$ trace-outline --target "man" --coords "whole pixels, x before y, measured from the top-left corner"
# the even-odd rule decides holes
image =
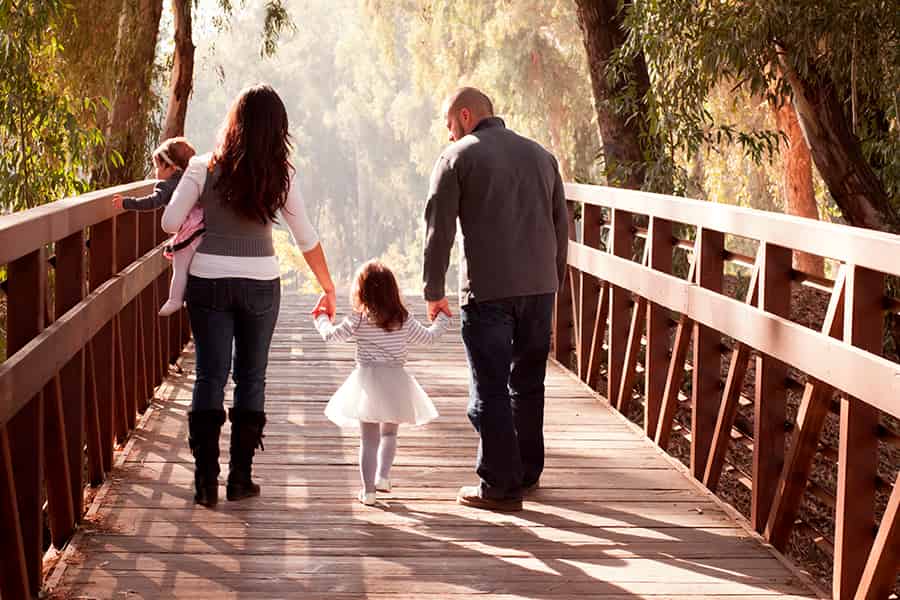
[[[433,170],[425,214],[426,226],[424,293],[431,319],[441,312],[452,315],[445,294],[445,279],[458,218],[463,236],[463,255],[460,273],[460,296],[462,335],[471,372],[468,416],[480,437],[477,460],[478,486],[463,486],[456,499],[460,504],[492,510],[510,511],[521,510],[523,493],[537,487],[544,463],[543,425],[545,368],[549,351],[554,297],[564,278],[568,237],[567,214],[563,185],[555,158],[540,145],[507,129],[503,120],[495,116],[490,98],[473,87],[457,89],[444,103],[443,110],[451,144],[444,150]]]

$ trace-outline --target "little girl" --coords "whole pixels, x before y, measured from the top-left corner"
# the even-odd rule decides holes
[[[156,184],[152,194],[138,198],[115,195],[113,201],[114,207],[127,210],[152,211],[168,204],[191,158],[196,153],[193,147],[183,136],[165,140],[152,154],[156,179],[163,180]],[[202,209],[196,204],[178,232],[171,240],[165,251],[165,256],[173,261],[173,271],[168,299],[159,311],[159,316],[169,316],[182,309],[190,264],[204,232]]]
[[[357,497],[365,505],[375,505],[376,491],[391,492],[389,475],[396,451],[398,426],[402,423],[420,425],[437,418],[438,412],[418,382],[404,370],[408,344],[432,344],[446,331],[451,320],[442,313],[428,329],[409,314],[402,302],[396,280],[391,270],[378,261],[369,261],[360,268],[356,276],[351,294],[353,313],[337,326],[332,324],[324,313],[314,314],[316,328],[326,341],[356,341],[356,368],[329,401],[325,410],[326,416],[338,426],[359,425],[361,439],[359,457],[363,488]]]

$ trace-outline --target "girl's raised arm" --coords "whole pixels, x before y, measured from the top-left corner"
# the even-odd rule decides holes
[[[427,328],[412,316],[408,321],[409,325],[408,329],[407,342],[411,344],[429,345],[435,343],[449,327],[451,320],[443,313],[439,313],[433,323]]]
[[[325,314],[320,313],[315,317],[314,321],[316,328],[324,340],[328,342],[335,341],[348,342],[353,338],[356,330],[360,325],[362,317],[361,313],[355,313],[351,316],[345,317],[339,325],[335,326]]]

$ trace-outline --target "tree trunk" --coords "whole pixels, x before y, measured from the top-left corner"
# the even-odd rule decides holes
[[[173,66],[170,85],[170,95],[166,118],[161,136],[161,140],[184,135],[184,130],[188,103],[192,90],[195,46],[192,41],[192,0],[172,0],[175,26],[175,32],[174,36],[175,46]]]
[[[772,106],[778,128],[787,137],[787,142],[782,144],[782,153],[784,160],[784,180],[786,213],[818,220],[818,211],[813,188],[812,163],[810,151],[803,136],[796,112],[790,102],[784,102],[780,107],[774,104]],[[818,256],[798,252],[794,254],[795,269],[817,276],[824,276],[824,259]]]
[[[646,116],[642,108],[640,114],[623,114],[616,110],[614,99],[626,93],[627,87],[635,87],[636,105],[643,107],[643,99],[649,89],[649,76],[642,54],[634,59],[629,77],[610,81],[606,68],[614,52],[625,44],[627,35],[622,26],[622,14],[618,9],[619,0],[576,0],[578,22],[582,31],[598,120],[598,127],[606,163],[605,168],[609,184],[638,189],[644,184],[647,152],[640,133],[645,132]],[[630,0],[625,0],[623,10],[630,6]]]
[[[162,0],[134,0],[124,2],[119,25],[115,63],[117,81],[111,113],[108,140],[112,147],[122,155],[124,164],[110,169],[105,184],[119,184],[141,178],[146,171],[145,158],[145,146],[151,101],[150,86],[160,19],[162,11]]]
[[[805,79],[791,67],[787,58],[782,56],[782,68],[793,92],[796,110],[814,161],[832,196],[847,222],[851,225],[895,233],[900,232],[900,219],[892,207],[883,186],[863,156],[859,140],[852,132],[832,83],[815,74],[810,65],[810,73]]]

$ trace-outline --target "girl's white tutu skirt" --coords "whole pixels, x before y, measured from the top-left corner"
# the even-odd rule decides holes
[[[438,413],[431,400],[415,379],[401,366],[373,365],[358,365],[329,401],[325,409],[325,415],[338,426],[354,426],[361,422],[379,422],[422,425],[436,418]]]

